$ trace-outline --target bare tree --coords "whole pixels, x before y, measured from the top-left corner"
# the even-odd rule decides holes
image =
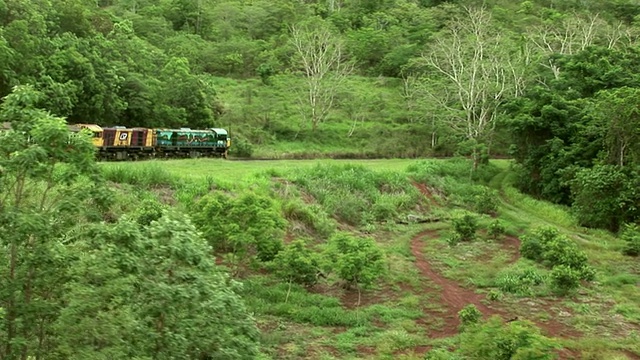
[[[291,41],[295,48],[299,67],[305,78],[306,87],[299,98],[301,113],[305,121],[310,121],[315,132],[318,125],[326,119],[334,103],[335,94],[347,75],[351,72],[352,66],[344,60],[342,40],[334,34],[324,22],[319,20],[291,27],[292,36]]]
[[[523,79],[524,72],[521,68],[524,57],[519,53],[508,53],[505,41],[492,27],[490,14],[483,8],[465,8],[464,16],[455,18],[445,35],[437,38],[431,52],[422,56],[428,66],[436,71],[436,77],[427,79],[426,92],[446,113],[450,127],[477,144],[487,141],[494,131],[498,108],[506,99],[522,92],[524,84]],[[479,154],[474,145],[474,169],[479,164]]]

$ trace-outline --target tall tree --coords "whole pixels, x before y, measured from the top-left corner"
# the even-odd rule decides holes
[[[605,90],[598,93],[595,99],[596,103],[596,113],[604,124],[606,130],[605,143],[605,148],[608,155],[608,159],[610,163],[615,164],[621,167],[625,165],[629,162],[637,163],[640,158],[640,89],[627,87]]]
[[[78,223],[86,222],[91,209],[100,203],[95,203],[94,194],[101,194],[91,180],[98,178],[98,170],[93,160],[94,149],[88,136],[83,133],[70,133],[64,120],[35,107],[41,94],[29,86],[20,86],[4,99],[0,112],[0,122],[11,122],[12,130],[0,132],[0,234],[0,264],[0,306],[6,310],[6,315],[0,323],[0,359],[13,359],[44,358],[52,348],[56,337],[52,333],[52,325],[63,305],[61,301],[71,253],[65,244],[72,237],[71,232]]]
[[[484,8],[465,8],[462,16],[456,16],[446,31],[435,39],[434,45],[429,52],[422,56],[429,68],[436,71],[432,78],[426,79],[427,83],[425,87],[432,100],[436,101],[445,112],[450,126],[474,144],[480,144],[487,141],[493,133],[499,108],[505,100],[518,94],[522,73],[517,67],[522,58],[517,53],[513,54],[505,49],[509,42],[492,26],[490,13]],[[480,157],[477,146],[473,146],[474,168],[478,165]]]
[[[296,52],[297,68],[304,75],[306,87],[299,98],[303,119],[310,122],[314,131],[317,129],[318,125],[326,119],[334,104],[335,95],[343,81],[352,70],[352,66],[345,61],[343,40],[333,33],[328,24],[319,18],[313,18],[312,20],[292,26],[291,31],[292,35],[291,40]]]

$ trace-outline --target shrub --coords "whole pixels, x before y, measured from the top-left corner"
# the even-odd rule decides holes
[[[424,359],[427,360],[458,360],[462,359],[461,357],[456,354],[451,352],[448,350],[444,348],[435,348],[437,349],[433,349],[426,353]]]
[[[477,219],[474,215],[470,213],[465,212],[461,215],[453,218],[452,222],[453,224],[453,228],[455,233],[459,234],[460,240],[465,241],[470,241],[474,239],[478,228],[478,224]]]
[[[237,135],[232,139],[232,144],[229,150],[229,154],[236,157],[249,158],[253,155],[253,145],[245,138],[241,136]]]
[[[161,203],[157,200],[152,198],[148,198],[143,200],[139,203],[139,207],[134,212],[134,217],[137,223],[143,226],[147,226],[153,221],[157,220],[161,218],[166,207]]]
[[[334,216],[344,222],[356,226],[364,226],[376,222],[389,220],[399,215],[404,211],[408,211],[414,209],[421,199],[419,192],[410,184],[405,175],[396,173],[379,173],[360,165],[324,165],[320,164],[311,168],[300,169],[294,175],[292,181],[301,187]]]
[[[482,317],[482,313],[478,310],[476,306],[472,304],[467,304],[463,309],[458,312],[458,316],[461,322],[461,328],[463,329],[470,325],[476,324],[480,321]]]
[[[496,239],[497,239],[506,233],[506,228],[504,224],[501,220],[497,219],[495,219],[495,220],[491,222],[488,228],[488,234],[491,238]]]
[[[498,207],[498,200],[497,192],[484,186],[482,186],[478,194],[474,198],[474,205],[475,211],[481,214],[496,214]]]
[[[500,291],[495,289],[491,289],[487,294],[487,298],[492,301],[497,301],[501,299],[503,295],[504,294]]]
[[[211,193],[201,198],[192,208],[192,217],[194,222],[199,228],[203,235],[216,250],[226,252],[232,252],[244,257],[254,255],[262,261],[271,261],[282,248],[282,240],[287,222],[282,216],[279,206],[271,199],[265,196],[246,191],[236,197],[232,197],[223,193]]]
[[[558,265],[553,267],[550,276],[550,283],[551,287],[555,292],[563,295],[569,293],[569,292],[578,288],[580,284],[580,279],[581,275],[580,272],[575,270],[568,266],[564,265]]]
[[[276,255],[272,263],[272,267],[275,274],[283,280],[303,285],[314,285],[317,281],[317,277],[319,270],[319,265],[318,256],[312,251],[306,247],[305,243],[301,240],[295,240],[289,244],[280,252]]]
[[[542,226],[535,229],[530,233],[521,237],[521,245],[520,252],[523,257],[536,261],[543,261],[543,246],[554,238],[559,235],[559,231],[555,228],[547,226]]]
[[[329,261],[330,270],[334,270],[341,279],[346,281],[348,285],[362,286],[366,287],[374,283],[383,273],[385,269],[384,255],[382,251],[373,239],[367,237],[359,238],[345,232],[338,232],[331,237],[329,241],[326,253],[326,257]]]
[[[595,271],[587,265],[587,255],[579,249],[576,243],[560,233],[557,229],[550,227],[542,227],[536,229],[529,235],[523,236],[521,248],[521,254],[525,257],[542,263],[547,267],[552,268],[558,265],[564,265],[569,267],[578,272],[582,279],[590,281],[595,277]]]
[[[551,360],[558,357],[552,350],[560,347],[555,341],[540,334],[540,329],[528,321],[515,321],[503,324],[499,317],[493,317],[485,323],[470,328],[461,335],[460,346],[460,352],[465,358],[476,359],[508,360],[521,359]]]
[[[533,287],[541,284],[544,282],[544,278],[535,267],[529,266],[523,266],[516,265],[502,271],[497,278],[496,285],[504,292],[512,293],[524,296],[532,295]]]
[[[620,238],[625,241],[625,245],[623,249],[623,254],[630,256],[640,256],[640,230],[637,225],[633,224],[626,224]]]
[[[447,243],[451,246],[455,246],[456,245],[462,241],[462,237],[459,233],[455,232],[453,232],[449,234],[449,235],[446,239]]]

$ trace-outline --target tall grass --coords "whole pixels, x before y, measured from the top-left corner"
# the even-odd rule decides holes
[[[343,165],[329,165],[319,164],[314,167],[295,171],[291,176],[291,180],[307,192],[331,214],[346,223],[356,226],[369,224],[375,222],[392,220],[404,212],[409,211],[417,205],[421,198],[419,193],[403,174],[394,172],[375,172],[363,166],[347,164]]]
[[[128,184],[146,187],[161,186],[174,186],[182,180],[177,176],[172,174],[158,163],[144,163],[135,167],[123,165],[102,166],[102,170],[106,180],[118,183]]]
[[[502,194],[507,202],[513,204],[527,213],[546,220],[551,223],[566,228],[574,228],[578,226],[577,221],[571,213],[569,208],[559,205],[550,203],[545,201],[537,200],[523,194],[516,189],[510,186],[503,186],[502,190]]]

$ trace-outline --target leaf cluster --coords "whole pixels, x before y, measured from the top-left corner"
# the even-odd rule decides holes
[[[556,274],[558,278],[565,276],[571,277],[573,273],[579,274],[579,278],[589,281],[593,280],[595,273],[593,269],[587,264],[587,257],[585,253],[579,249],[576,243],[560,233],[556,228],[546,226],[542,226],[535,229],[530,233],[522,237],[521,253],[523,257],[539,262],[550,268],[554,269],[558,266],[564,267],[557,270]],[[565,269],[571,269],[571,273]]]

